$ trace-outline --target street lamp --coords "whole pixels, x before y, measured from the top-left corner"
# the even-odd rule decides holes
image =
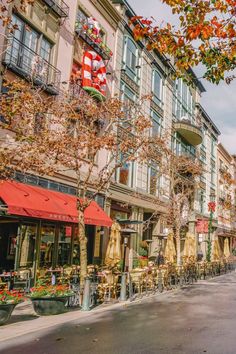
[[[129,239],[132,235],[137,233],[138,232],[133,229],[129,228],[124,228],[126,229],[122,229],[121,231],[124,236],[124,246],[123,263],[122,271],[124,274],[125,270],[126,257],[128,242],[129,244]]]
[[[210,201],[208,204],[208,210],[210,213],[208,229],[207,249],[207,253],[206,258],[209,263],[211,260],[211,235],[213,227],[212,226],[213,216],[216,209],[215,197],[215,193],[214,192],[210,194]]]

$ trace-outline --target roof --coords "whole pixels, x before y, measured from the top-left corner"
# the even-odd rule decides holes
[[[205,110],[200,103],[197,103],[196,105],[200,110],[202,114],[206,121],[210,124],[212,128],[215,132],[218,135],[222,134],[221,133],[217,126],[216,125],[212,120],[208,114]]]

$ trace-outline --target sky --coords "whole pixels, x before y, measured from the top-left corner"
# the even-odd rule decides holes
[[[201,104],[219,129],[221,133],[219,140],[231,154],[236,154],[236,79],[229,85],[223,82],[218,85],[211,84],[205,80],[201,80],[207,92],[202,94]],[[160,0],[128,0],[128,1],[135,12],[139,15],[147,17],[153,16],[159,24],[162,21],[173,23],[175,20],[169,7],[162,4]],[[199,69],[193,70],[199,75]]]

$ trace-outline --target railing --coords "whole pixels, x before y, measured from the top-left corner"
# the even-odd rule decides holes
[[[26,79],[31,80],[37,85],[42,86],[49,92],[53,94],[59,94],[59,89],[61,76],[61,72],[31,49],[24,44],[16,38],[10,38],[8,48],[4,57],[3,62],[8,68],[22,76],[28,78]]]
[[[113,54],[112,52],[101,37],[100,37],[98,33],[97,35],[93,33],[93,29],[94,27],[93,25],[89,23],[89,19],[82,18],[79,13],[76,22],[76,27],[75,32],[92,48],[105,60],[109,60]]]
[[[64,18],[69,16],[69,6],[62,0],[43,0],[51,9],[61,17],[65,17]]]
[[[199,280],[204,280],[226,274],[235,270],[235,263],[231,262],[205,262],[195,263],[187,263],[181,266],[176,266],[172,264],[164,265],[158,267],[152,266],[141,269],[134,269],[126,273],[122,273],[117,270],[115,274],[110,270],[106,270],[90,273],[86,281],[83,292],[80,291],[79,278],[79,269],[65,269],[61,269],[61,272],[56,271],[57,276],[55,280],[57,284],[69,284],[71,289],[74,291],[74,295],[68,300],[67,306],[72,307],[82,307],[82,309],[87,311],[102,303],[109,303],[115,301],[131,301],[156,294],[194,284]],[[0,274],[0,289],[18,289],[24,292],[28,292],[33,279],[30,278],[28,273],[20,276],[17,272]],[[49,280],[49,284],[51,283],[53,271],[51,271],[47,278],[44,276],[43,280]],[[24,273],[28,272],[24,269]]]

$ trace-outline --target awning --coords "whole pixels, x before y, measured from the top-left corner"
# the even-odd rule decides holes
[[[0,198],[7,207],[7,213],[9,214],[35,218],[51,220],[64,222],[77,223],[78,217],[76,206],[77,198],[74,196],[34,186],[24,184],[13,181],[0,181]],[[113,222],[98,204],[93,200],[90,205],[85,210],[84,217],[85,215],[85,224],[110,227]]]

